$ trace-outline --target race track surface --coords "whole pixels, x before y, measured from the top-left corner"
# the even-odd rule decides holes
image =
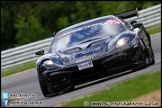
[[[37,105],[34,107],[51,106],[55,106],[60,103],[62,102],[69,101],[73,99],[82,97],[83,96],[89,95],[89,94],[105,88],[107,88],[114,84],[125,80],[130,79],[139,75],[146,74],[157,70],[161,70],[161,33],[158,33],[151,36],[152,45],[155,56],[155,60],[156,60],[155,64],[150,66],[146,68],[135,72],[131,72],[125,73],[121,75],[111,78],[108,77],[97,80],[90,83],[83,84],[82,86],[77,86],[75,90],[71,92],[69,92],[54,96],[55,97],[45,98],[42,94],[39,85],[36,69],[31,69],[24,72],[19,73],[2,78],[1,79],[1,92],[9,92],[9,94],[12,93],[16,93],[21,94],[19,93],[30,94],[36,94],[36,97],[32,97],[27,99],[21,100],[25,102],[28,101],[43,101],[43,105]],[[32,105],[27,106],[25,105],[21,105],[24,106],[29,107]]]

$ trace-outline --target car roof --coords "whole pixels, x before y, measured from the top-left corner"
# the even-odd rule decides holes
[[[109,16],[104,16],[96,18],[89,20],[78,23],[63,29],[58,32],[57,34],[63,31],[71,29],[81,25],[83,25],[87,23],[88,23],[99,20],[107,18],[115,17],[116,18],[114,15],[107,15]]]

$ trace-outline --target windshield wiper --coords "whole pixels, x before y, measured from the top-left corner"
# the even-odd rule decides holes
[[[95,40],[100,39],[102,38],[91,38],[89,39],[88,39],[82,42],[78,43],[78,45],[84,43]]]

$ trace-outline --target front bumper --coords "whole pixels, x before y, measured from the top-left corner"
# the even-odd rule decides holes
[[[79,70],[77,64],[73,65],[70,65],[62,69],[56,71],[54,70],[50,70],[48,73],[47,71],[47,76],[48,84],[50,85],[49,87],[56,91],[58,91],[69,88],[71,86],[82,83],[102,77],[106,75],[110,75],[121,72],[122,71],[132,69],[135,67],[133,66],[141,65],[143,59],[139,45],[140,44],[137,44],[131,47],[127,47],[116,49],[115,49],[108,54],[104,56],[97,58],[99,59],[92,60],[93,64],[93,66],[94,67],[83,70]]]

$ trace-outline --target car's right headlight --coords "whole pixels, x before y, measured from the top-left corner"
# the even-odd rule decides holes
[[[129,38],[127,37],[123,37],[121,38],[117,41],[116,48],[120,47],[124,45],[128,42]]]
[[[51,61],[51,60],[47,60],[43,62],[43,66],[51,66],[55,64]]]

